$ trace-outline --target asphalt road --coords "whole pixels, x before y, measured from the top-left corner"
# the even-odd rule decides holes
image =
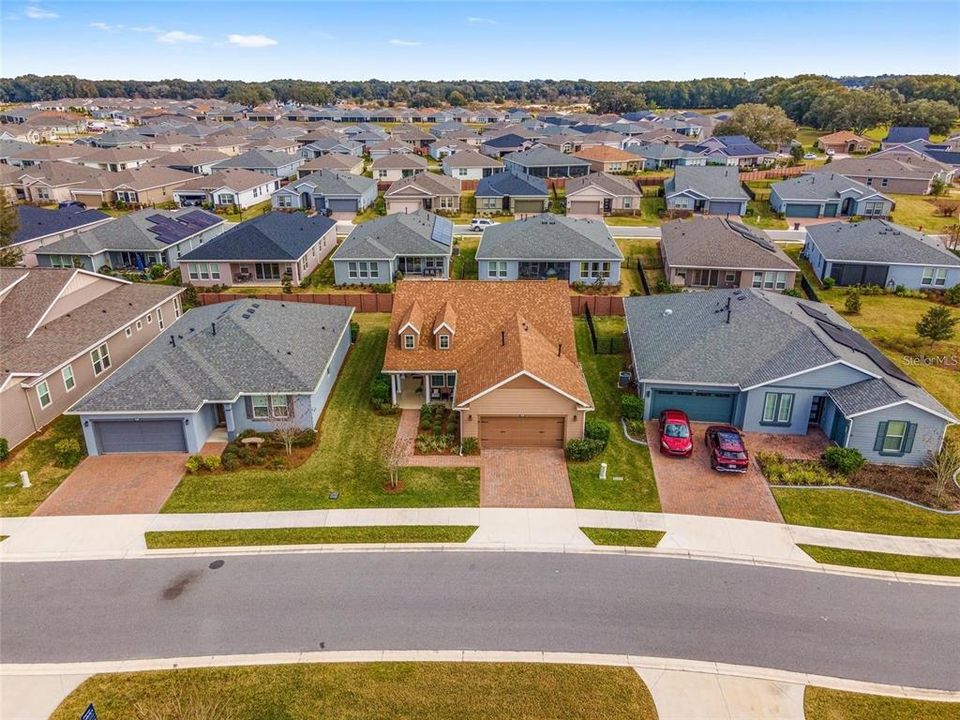
[[[708,562],[647,557],[513,553],[431,552],[231,556],[220,569],[210,569],[211,557],[0,565],[0,660],[4,663],[61,662],[284,651],[414,649],[540,650],[632,654],[728,662],[864,680],[952,690],[960,689],[960,624],[956,623],[960,594],[952,587],[897,583],[826,574]]]

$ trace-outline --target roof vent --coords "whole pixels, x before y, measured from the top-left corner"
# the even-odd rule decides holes
[[[665,317],[667,317],[673,314],[673,310],[669,308],[668,308],[664,310],[663,315]]]

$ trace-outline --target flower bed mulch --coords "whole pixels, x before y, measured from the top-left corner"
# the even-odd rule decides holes
[[[848,486],[870,490],[938,509],[960,510],[960,492],[952,482],[948,483],[941,497],[937,497],[934,492],[934,479],[931,473],[919,468],[900,467],[887,465],[868,464],[846,479]]]

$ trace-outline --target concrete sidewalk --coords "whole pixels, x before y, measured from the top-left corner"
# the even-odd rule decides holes
[[[174,514],[0,518],[0,535],[10,536],[0,544],[0,561],[52,561],[146,557],[145,531],[391,525],[475,525],[480,527],[467,544],[467,548],[484,549],[584,551],[593,547],[579,527],[657,530],[667,533],[654,552],[695,557],[813,567],[818,565],[795,545],[799,543],[923,556],[960,558],[960,540],[886,536],[736,519],[654,513],[565,509],[443,508],[404,509],[398,508],[204,514]]]

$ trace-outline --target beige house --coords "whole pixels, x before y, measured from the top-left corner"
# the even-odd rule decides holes
[[[457,213],[460,208],[460,180],[448,176],[430,172],[424,172],[395,181],[384,194],[387,213],[407,213],[421,210]]]
[[[418,155],[410,153],[408,154],[391,154],[375,159],[371,167],[373,179],[380,183],[391,183],[427,170],[428,164],[424,158]]]
[[[661,229],[661,251],[665,279],[672,285],[694,289],[733,288],[755,288],[782,292],[794,288],[800,270],[777,245],[760,232],[737,222],[718,217],[699,216],[686,220],[676,220],[664,224]]]
[[[104,172],[66,162],[44,162],[39,165],[23,168],[19,176],[22,196],[25,201],[42,205],[54,204],[73,200],[72,190],[83,185],[96,182]],[[99,208],[99,202],[94,206]]]
[[[602,145],[586,147],[574,153],[575,156],[588,161],[593,172],[638,172],[641,168],[643,159],[634,154],[621,149]]]
[[[0,326],[0,408],[0,436],[7,439],[12,449],[52,422],[87,392],[107,377],[182,314],[179,296],[184,290],[178,287],[137,283],[76,269],[32,268],[0,268],[0,314],[5,319]]]
[[[568,180],[566,184],[566,215],[577,217],[600,217],[614,213],[625,214],[636,212],[641,206],[642,191],[629,178],[603,173],[592,173],[586,176]]]
[[[583,438],[586,413],[593,410],[592,398],[577,357],[569,293],[566,283],[550,281],[520,281],[496,283],[477,281],[398,282],[396,288],[383,370],[391,379],[392,400],[402,408],[418,408],[426,402],[444,403],[459,413],[460,438],[476,437],[483,448],[524,447],[564,447],[569,440]]]
[[[298,179],[317,171],[328,170],[351,173],[357,175],[362,175],[364,170],[364,161],[362,157],[335,153],[330,153],[307,161],[298,168]]]
[[[882,193],[888,193],[922,195],[929,194],[934,180],[940,178],[948,183],[952,181],[954,174],[953,168],[909,150],[894,149],[860,158],[849,158],[833,161],[827,169],[833,172],[860,182]]]
[[[856,134],[850,131],[842,130],[819,137],[816,143],[816,147],[824,152],[829,151],[846,154],[857,153],[865,153],[869,151],[873,145],[873,141]]]
[[[147,166],[118,172],[96,171],[98,176],[70,188],[71,199],[83,202],[89,207],[99,207],[104,204],[111,205],[118,203],[143,206],[165,203],[174,200],[174,190],[197,178],[194,174],[159,166]]]

